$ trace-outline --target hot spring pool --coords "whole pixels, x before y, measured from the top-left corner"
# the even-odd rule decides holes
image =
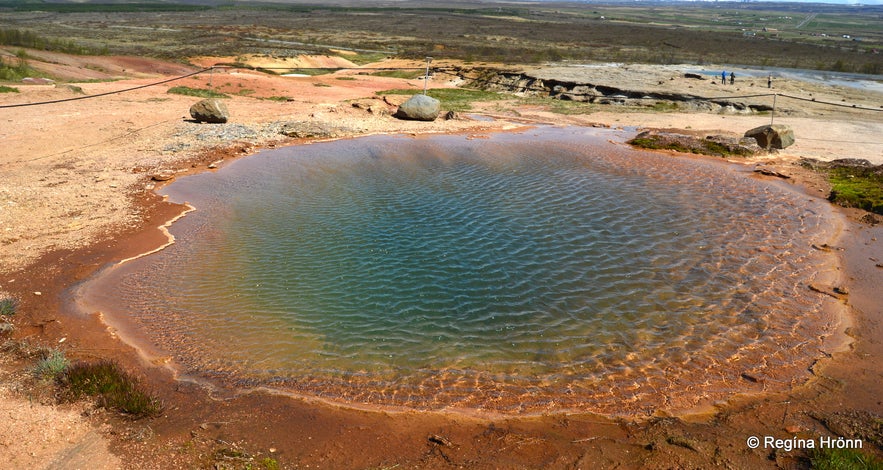
[[[156,354],[169,356],[182,375],[238,387],[264,386],[345,403],[432,409],[458,408],[525,413],[576,409],[619,414],[692,404],[751,388],[743,377],[762,378],[765,387],[786,386],[799,379],[836,319],[822,307],[824,300],[805,285],[833,269],[832,255],[811,246],[829,242],[835,231],[828,206],[774,183],[760,181],[719,163],[641,152],[607,142],[620,137],[612,131],[580,128],[541,128],[518,134],[497,134],[486,138],[377,136],[272,150],[231,163],[219,171],[181,178],[163,190],[174,201],[191,203],[197,209],[170,227],[178,242],[164,250],[113,269],[92,284],[88,298],[128,330],[130,339]]]

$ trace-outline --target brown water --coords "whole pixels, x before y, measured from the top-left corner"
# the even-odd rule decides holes
[[[772,183],[757,180],[726,165],[634,151],[605,141],[616,133],[582,128],[547,128],[471,141],[462,135],[421,138],[382,136],[273,150],[235,162],[217,172],[183,178],[165,189],[173,201],[190,201],[197,209],[171,227],[178,243],[158,253],[111,270],[87,288],[83,300],[89,310],[102,309],[125,336],[154,354],[168,356],[183,375],[237,388],[263,386],[347,404],[525,413],[574,410],[619,414],[649,413],[659,408],[684,409],[746,391],[783,389],[800,382],[838,318],[823,308],[824,297],[807,289],[807,283],[834,274],[834,255],[811,247],[830,242],[838,229],[827,205]]]

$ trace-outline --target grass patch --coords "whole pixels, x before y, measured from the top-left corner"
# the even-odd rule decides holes
[[[0,316],[11,316],[15,314],[18,307],[18,303],[17,299],[10,297],[0,299]]]
[[[325,75],[333,73],[337,71],[337,68],[298,68],[296,69],[291,69],[286,72],[286,74],[297,74],[309,76],[314,76]]]
[[[422,77],[425,73],[424,69],[419,70],[382,70],[371,73],[370,75],[374,76],[394,78],[405,79],[414,79]]]
[[[510,97],[504,94],[490,91],[475,90],[456,88],[436,88],[427,90],[427,95],[441,101],[441,107],[446,110],[461,112],[470,111],[472,108],[472,103],[479,101],[493,101],[510,99]],[[417,94],[414,89],[393,89],[377,92],[378,95],[412,95]]]
[[[854,449],[836,449],[827,448],[823,449],[817,449],[812,452],[810,458],[811,468],[815,470],[883,470],[883,461],[874,457],[867,456]]]
[[[828,169],[828,176],[833,188],[828,200],[845,207],[855,207],[879,214],[883,214],[883,173],[872,168],[839,167]]]
[[[19,55],[18,57],[7,60],[0,59],[0,80],[7,81],[13,81],[17,82],[27,77],[43,77],[46,75],[29,66],[23,55]]]
[[[13,87],[5,86],[0,85],[0,93],[19,93],[18,89]]]
[[[651,150],[671,150],[683,153],[689,153],[714,156],[721,156],[725,157],[734,156],[749,156],[753,153],[749,150],[737,145],[727,145],[723,143],[708,139],[696,139],[685,136],[672,136],[654,135],[652,134],[645,137],[638,136],[628,142],[631,146]]]
[[[294,98],[287,96],[271,96],[263,99],[267,100],[281,102],[285,102],[294,101]]]
[[[133,377],[127,373],[115,362],[106,360],[92,363],[78,362],[68,367],[61,381],[65,389],[68,398],[74,400],[86,397],[91,397],[96,399],[99,406],[115,410],[129,415],[136,419],[140,418],[158,416],[163,412],[163,406],[159,399],[143,391],[139,382]]]
[[[61,376],[70,364],[62,351],[53,349],[48,351],[40,361],[38,361],[34,369],[34,374],[39,378],[45,380],[54,380]]]
[[[229,96],[209,89],[195,88],[184,86],[177,86],[169,89],[167,93],[206,98],[229,98]]]

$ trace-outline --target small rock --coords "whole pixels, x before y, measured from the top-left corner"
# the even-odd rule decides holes
[[[785,431],[791,434],[795,434],[799,433],[802,429],[799,425],[790,425],[785,427]]]

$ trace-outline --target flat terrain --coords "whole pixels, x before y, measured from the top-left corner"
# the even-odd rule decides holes
[[[24,60],[29,67],[57,80],[46,84],[5,81],[18,92],[0,93],[0,174],[0,295],[20,299],[14,332],[3,337],[61,349],[72,360],[114,359],[139,375],[167,406],[163,417],[133,421],[83,403],[57,405],[51,388],[33,381],[30,362],[7,343],[0,357],[0,459],[22,468],[79,468],[86,462],[106,468],[271,468],[274,462],[285,468],[624,468],[800,468],[809,465],[806,450],[749,449],[745,443],[748,436],[860,437],[867,455],[883,453],[881,389],[883,346],[883,312],[877,289],[883,283],[881,227],[860,224],[861,211],[844,211],[850,221],[835,249],[841,255],[851,321],[846,333],[855,343],[847,350],[832,353],[813,368],[813,379],[785,394],[738,397],[704,412],[676,418],[663,413],[640,420],[618,420],[595,416],[479,417],[438,413],[360,411],[260,392],[234,395],[175,380],[163,363],[146,360],[109,330],[98,315],[74,315],[67,290],[105,265],[156,248],[167,240],[157,228],[183,209],[161,201],[152,190],[175,176],[205,170],[269,147],[310,143],[280,134],[285,123],[329,130],[342,137],[384,133],[464,132],[478,138],[485,132],[513,132],[536,124],[589,125],[630,129],[672,129],[691,134],[737,136],[774,118],[767,112],[673,106],[663,100],[610,105],[570,102],[535,96],[487,93],[475,96],[457,118],[426,123],[400,120],[390,116],[405,96],[376,94],[390,89],[422,91],[422,60],[394,59],[377,52],[397,43],[406,48],[418,33],[358,37],[350,29],[344,45],[330,31],[333,15],[364,16],[359,35],[385,21],[403,29],[408,21],[391,21],[378,11],[308,11],[298,15],[317,17],[329,25],[286,37],[290,41],[363,49],[306,55],[295,52],[296,46],[243,39],[244,33],[276,38],[284,26],[247,8],[205,16],[173,11],[141,18],[135,13],[0,12],[3,23],[32,28],[49,37],[69,28],[84,37],[109,35],[87,46],[124,47],[126,55],[77,55],[11,46],[0,47],[6,63]],[[750,171],[760,164],[786,174],[810,199],[828,196],[826,182],[795,164],[799,158],[863,158],[883,164],[880,92],[777,75],[772,90],[805,100],[779,99],[775,121],[794,128],[797,143],[779,153],[737,160],[733,171]],[[738,68],[735,86],[684,77],[698,68],[719,73],[726,65],[639,65],[562,68],[509,64],[505,68],[547,77],[649,93],[685,93],[707,98],[770,93],[763,76],[749,78],[749,68]],[[444,50],[466,51],[453,40],[436,57],[430,88],[451,89],[468,84],[477,66],[498,66],[491,59],[467,62],[444,57]],[[178,86],[223,93],[232,118],[228,124],[199,124],[189,119],[188,108],[201,98],[168,92]],[[167,83],[156,84],[219,63],[292,71],[322,67],[362,67],[316,76],[286,77],[247,68],[223,68]],[[489,34],[501,21],[490,14],[438,12],[439,24],[466,14],[483,37],[500,36],[499,45],[512,43],[502,34]],[[184,36],[165,36],[159,28],[180,29],[186,18],[190,41],[181,46]],[[383,68],[406,69],[405,78],[376,73]],[[743,99],[748,104],[769,104],[770,96]],[[509,14],[507,24],[539,21]],[[764,385],[746,380],[746,391],[761,391]],[[38,106],[9,106],[77,98]],[[188,60],[166,60],[155,56],[165,54]]]

